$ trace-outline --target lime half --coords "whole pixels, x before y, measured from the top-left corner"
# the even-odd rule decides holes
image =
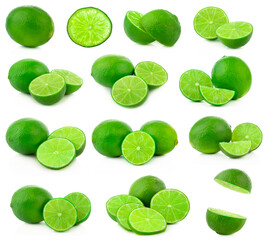
[[[243,156],[249,153],[251,148],[251,141],[239,141],[237,142],[223,142],[219,143],[220,149],[225,155],[231,158],[238,158]]]

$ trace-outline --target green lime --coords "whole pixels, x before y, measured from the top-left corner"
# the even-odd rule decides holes
[[[212,40],[217,38],[216,30],[221,26],[229,22],[228,16],[226,14],[223,10],[217,7],[208,7],[201,9],[196,15],[193,22],[194,28],[197,34],[203,38]]]
[[[181,26],[177,17],[173,14],[168,11],[162,9],[158,9],[149,12],[142,17],[141,22],[142,27],[144,28],[147,33],[151,35],[152,39],[153,38],[162,44],[166,46],[172,46],[176,43],[180,36],[181,32]]]
[[[215,87],[220,88],[236,91],[234,96],[233,99],[237,99],[243,97],[249,90],[251,86],[252,80],[252,78],[250,70],[246,63],[244,61],[237,57],[229,56],[230,57],[224,56],[224,57],[217,61],[214,66],[212,70],[212,82]]]
[[[190,100],[195,101],[199,101],[203,100],[199,90],[199,86],[203,86],[212,87],[212,85],[211,78],[204,72],[200,70],[192,69],[191,69],[182,74],[179,81],[179,87],[181,92],[184,96]]]
[[[220,148],[221,151],[227,156],[231,158],[238,158],[244,156],[250,152],[251,148],[251,141],[240,141],[236,142],[222,142],[219,144]]]
[[[76,156],[76,152],[75,147],[69,140],[61,138],[54,138],[49,140],[48,140],[41,144],[37,151],[37,160],[44,166],[51,169],[61,169],[67,166],[73,161]]]
[[[55,69],[54,71],[53,69],[51,73],[54,73],[59,75],[65,79],[66,85],[66,95],[76,92],[83,84],[83,82],[82,78],[81,78],[75,74],[67,70],[61,69]]]
[[[45,205],[48,201],[52,199],[52,195],[46,190],[42,188],[35,186],[24,186],[16,191],[13,195],[12,198],[11,203],[10,205],[15,216],[22,221],[29,223],[39,223],[39,222],[43,221],[43,209]]]
[[[43,217],[45,222],[47,226],[56,231],[61,232],[67,231],[75,225],[77,220],[77,211],[72,203],[67,200],[63,198],[57,198],[50,200],[45,206],[43,210]]]
[[[93,64],[91,71],[91,74],[95,81],[104,86],[111,87],[112,87],[115,82],[123,77],[130,75],[133,75],[134,71],[134,67],[131,61],[127,58],[123,56],[117,55],[104,55],[96,60]]]
[[[250,123],[243,123],[239,125],[233,130],[232,136],[232,140],[233,142],[238,141],[247,141],[247,140],[251,141],[251,151],[252,151],[258,148],[261,144],[263,137],[262,131],[260,129],[257,125]]]
[[[166,188],[166,187],[163,181],[157,177],[148,175],[149,176],[145,176],[138,179],[132,184],[129,191],[129,195],[135,196],[136,197],[142,201],[146,207],[150,207],[150,203],[153,196],[160,191]]]
[[[59,138],[64,138],[68,140],[74,144],[76,151],[76,155],[78,156],[84,151],[86,144],[86,137],[83,131],[80,129],[76,127],[72,127],[68,126],[67,127],[63,127],[54,131],[53,134],[52,132],[48,138],[48,139]]]
[[[167,224],[164,218],[161,214],[154,210],[150,208],[140,208],[133,210],[129,216],[129,224],[132,230],[138,234],[143,235],[148,235],[160,233],[165,231],[167,227]]]
[[[127,135],[124,140],[122,144],[122,153],[125,159],[130,163],[134,165],[142,165],[150,161],[153,157],[154,156],[156,147],[155,146],[155,142],[153,138],[148,134],[142,131],[136,131]]]
[[[217,183],[227,188],[241,193],[250,194],[251,192],[252,187],[252,183],[250,177],[244,172],[240,170],[236,169],[228,169],[219,173],[214,179]]]
[[[77,211],[77,218],[76,225],[81,223],[87,220],[89,217],[91,210],[91,203],[88,197],[82,193],[76,192],[74,192],[69,194],[65,197],[64,198],[73,204]]]
[[[92,142],[95,149],[101,154],[108,157],[118,157],[122,155],[121,146],[123,141],[128,134],[132,132],[132,130],[129,125],[121,121],[115,120],[106,120],[98,125],[94,130],[92,134]]]
[[[146,123],[142,126],[140,130],[146,132],[152,136],[155,142],[156,148],[155,155],[163,155],[168,153],[172,151],[178,143],[177,133],[176,132],[174,128],[167,123],[162,121],[154,120],[156,121],[151,121]]]
[[[154,40],[144,29],[141,25],[141,23],[140,23],[143,16],[141,13],[134,11],[128,11],[126,14],[124,21],[124,30],[127,36],[133,41],[137,43],[145,45],[153,42]]]
[[[69,19],[67,25],[67,31],[70,38],[73,42],[83,47],[94,47],[99,45],[106,41],[110,37],[112,30],[112,23],[108,16],[104,12],[99,9],[92,7],[85,7],[87,8],[82,8],[73,13]]]
[[[231,139],[232,133],[230,125],[223,119],[218,117],[209,116],[201,119],[194,124],[190,131],[189,135],[189,139],[192,146],[194,148],[200,152],[204,153],[209,154],[217,153],[220,149],[219,144],[221,142],[229,142]]]
[[[12,10],[7,17],[6,22],[6,29],[10,37],[16,42],[26,47],[37,47],[42,45],[49,41],[52,37],[54,32],[54,25],[53,21],[46,11],[34,6],[22,6]]]
[[[235,94],[235,92],[231,90],[217,88],[202,86],[199,87],[199,88],[202,98],[208,103],[215,106],[221,106],[226,104],[231,101]]]
[[[27,155],[34,154],[35,154],[40,144],[47,140],[49,133],[47,127],[41,122],[37,120],[29,118],[22,118],[12,123],[8,128],[6,134],[6,140],[10,148],[19,153]]]
[[[244,225],[246,221],[246,218],[237,214],[231,213],[223,210],[211,208],[208,208],[206,215],[206,218],[208,226],[214,231],[218,234],[223,235],[230,235],[239,231]]]
[[[176,223],[183,220],[187,215],[189,212],[190,208],[190,204],[188,199],[186,195],[182,192],[178,190],[174,189],[165,189],[158,192],[158,193],[154,195],[151,201],[151,208],[162,214],[162,215],[165,219],[167,223],[171,224]]]
[[[220,41],[225,45],[230,48],[239,48],[243,46],[248,43],[251,38],[253,31],[253,27],[250,23],[244,22],[231,22],[221,26],[217,29],[216,33]]]

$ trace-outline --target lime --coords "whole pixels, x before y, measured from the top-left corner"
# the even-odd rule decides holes
[[[228,47],[233,48],[239,48],[243,46],[248,43],[251,38],[253,31],[253,27],[250,23],[244,22],[230,22],[232,23],[228,23],[221,26],[217,29],[216,33],[219,39],[222,43]]]
[[[172,151],[178,143],[178,141],[177,134],[174,128],[167,123],[162,121],[154,120],[156,121],[151,121],[146,123],[142,126],[140,130],[146,132],[152,136],[155,142],[156,148],[155,155],[163,155]]]
[[[29,118],[22,118],[12,123],[8,128],[6,134],[6,140],[10,148],[19,153],[27,155],[34,154],[35,154],[40,144],[47,140],[49,133],[47,127],[41,122],[37,120]]]
[[[219,106],[227,104],[233,98],[235,94],[235,92],[231,90],[215,88],[211,87],[201,86],[199,88],[202,98],[208,103],[215,106]]]
[[[43,209],[45,205],[48,201],[52,199],[52,195],[46,190],[42,188],[35,186],[24,186],[16,191],[13,195],[12,198],[11,203],[10,205],[15,216],[22,221],[29,223],[38,223],[42,221],[43,221],[43,214],[42,216]]]
[[[83,47],[94,47],[99,45],[106,41],[110,37],[112,30],[112,23],[108,16],[104,12],[99,9],[92,7],[83,8],[79,9],[75,12],[73,14],[69,19],[67,25],[67,31],[70,38],[73,42]]]
[[[12,10],[7,17],[6,22],[6,29],[10,37],[16,42],[26,47],[37,47],[42,45],[49,41],[53,35],[54,31],[54,25],[53,21],[46,11],[34,6],[22,6]]]
[[[149,12],[142,17],[141,22],[142,27],[144,28],[146,32],[151,35],[152,39],[153,38],[162,44],[166,46],[172,46],[176,43],[180,36],[181,32],[181,27],[178,18],[173,14],[168,11],[162,9],[158,9]]]
[[[134,71],[134,67],[131,61],[127,58],[123,56],[117,55],[104,55],[96,60],[93,64],[91,72],[92,77],[96,80],[95,81],[104,86],[111,87],[112,87],[115,82],[121,78],[129,75],[133,75]]]
[[[64,79],[66,83],[66,95],[76,92],[83,84],[83,82],[82,78],[81,78],[75,74],[67,70],[59,69],[55,69],[54,71],[53,69],[51,73],[57,74],[64,78]]]
[[[212,70],[212,82],[215,87],[220,88],[236,91],[235,92],[233,99],[237,99],[243,97],[249,90],[251,86],[252,78],[251,73],[249,68],[245,62],[239,58],[231,56],[227,57],[228,56],[224,56],[224,57],[217,61],[214,66]]]
[[[216,153],[220,150],[219,143],[222,142],[229,142],[231,139],[232,133],[230,125],[224,120],[222,118],[210,116],[201,119],[194,124],[190,131],[189,135],[189,139],[192,146],[194,148],[200,152],[208,154]]]
[[[200,70],[192,69],[191,69],[182,74],[179,81],[179,87],[182,94],[187,98],[193,101],[199,101],[203,100],[199,90],[199,86],[203,86],[212,87],[212,85],[211,78],[204,72]]]
[[[51,169],[59,169],[63,168],[67,166],[73,161],[76,156],[76,152],[75,147],[69,140],[61,138],[55,138],[48,140],[41,144],[37,151],[37,160],[44,166]]]
[[[75,225],[77,220],[77,212],[73,204],[67,200],[62,198],[57,198],[50,200],[45,206],[43,210],[43,217],[45,222],[47,226],[56,231],[61,232],[67,231]]]
[[[251,192],[252,187],[252,183],[250,177],[244,172],[240,170],[236,169],[228,169],[219,173],[214,179],[217,183],[227,188],[241,193],[250,194]]]
[[[133,41],[137,43],[145,45],[153,42],[154,40],[144,29],[141,25],[141,23],[140,23],[143,16],[141,13],[134,11],[128,11],[126,14],[124,21],[124,30],[127,36]]]
[[[154,210],[149,208],[141,208],[133,210],[129,216],[129,224],[132,230],[138,234],[143,235],[148,235],[160,233],[165,231],[167,227],[167,224],[164,218],[161,214]]]
[[[163,181],[157,177],[148,175],[150,176],[145,176],[138,179],[132,184],[130,188],[129,195],[131,195],[136,197],[142,201],[146,207],[150,207],[150,203],[153,196],[160,191],[166,188],[166,187]]]
[[[252,151],[258,148],[260,145],[262,141],[263,137],[262,131],[260,129],[257,125],[250,123],[243,123],[239,125],[233,130],[232,136],[232,140],[233,142],[238,141],[247,141],[247,140],[251,141],[251,151]]]
[[[73,204],[77,211],[77,218],[76,225],[81,223],[87,220],[90,214],[91,210],[91,203],[88,197],[82,193],[76,192],[74,192],[69,194],[65,197],[64,198]]]
[[[132,132],[132,130],[129,125],[121,121],[115,120],[106,120],[98,125],[94,130],[92,134],[92,142],[94,146],[95,149],[101,154],[108,157],[118,157],[122,155],[121,146],[123,141],[128,134]]]
[[[227,156],[231,158],[238,158],[243,156],[249,153],[251,149],[251,141],[239,141],[237,142],[221,142],[219,145],[222,152]]]
[[[196,15],[193,22],[194,28],[197,34],[203,38],[212,40],[217,38],[216,30],[221,26],[229,22],[228,16],[226,14],[223,10],[217,7],[214,7],[210,6],[212,7],[207,7],[200,10]]]
[[[237,214],[231,213],[223,210],[211,208],[208,208],[206,215],[206,218],[208,226],[217,233],[223,235],[229,235],[235,233],[241,229],[244,225],[246,221],[246,218]]]
[[[158,193],[154,195],[151,201],[151,208],[162,214],[168,224],[176,223],[183,220],[187,215],[190,209],[190,204],[188,199],[186,195],[182,192],[178,190],[174,189],[165,189],[158,192]]]
[[[86,143],[86,137],[83,131],[80,129],[76,127],[72,127],[68,126],[56,130],[52,133],[50,135],[48,138],[48,139],[59,138],[64,138],[68,140],[74,144],[76,150],[76,154],[77,156],[81,154],[84,151]]]

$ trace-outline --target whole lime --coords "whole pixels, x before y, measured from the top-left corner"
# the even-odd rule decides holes
[[[41,122],[37,120],[29,118],[24,118],[16,121],[11,124],[7,130],[6,135],[6,140],[9,146],[15,151],[19,153],[27,155],[34,154],[36,153],[37,149],[41,143],[47,140],[49,133],[47,127]]]

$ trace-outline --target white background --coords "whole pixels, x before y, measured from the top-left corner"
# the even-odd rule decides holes
[[[265,14],[262,1],[230,0],[183,0],[178,1],[168,0],[136,0],[132,1],[122,0],[61,1],[57,0],[10,0],[0,3],[0,62],[1,90],[0,99],[1,105],[0,132],[1,164],[0,171],[1,193],[0,216],[1,235],[8,239],[74,239],[98,239],[111,238],[133,240],[144,238],[161,239],[200,239],[213,240],[225,238],[239,240],[251,239],[255,233],[258,239],[264,239],[266,202],[265,195],[265,144],[249,155],[237,160],[230,159],[220,153],[213,155],[202,155],[189,145],[188,134],[191,127],[200,118],[210,115],[224,117],[233,127],[244,122],[256,123],[265,132],[265,84]],[[191,203],[191,210],[187,218],[178,224],[169,226],[165,233],[154,236],[138,236],[124,230],[108,217],[104,206],[109,197],[128,192],[131,183],[138,178],[149,174],[157,176],[164,180],[167,186],[181,190],[187,195]],[[94,149],[91,143],[91,134],[95,126],[104,120],[113,118],[127,122],[136,131],[147,121],[158,119],[169,122],[177,131],[180,143],[171,153],[161,157],[156,157],[148,164],[138,167],[131,165],[122,158],[110,159],[100,155]],[[24,117],[31,117],[43,121],[51,132],[60,127],[71,125],[81,128],[87,134],[87,145],[84,153],[80,156],[68,167],[59,171],[50,170],[40,165],[34,157],[20,155],[11,150],[5,142],[5,132],[11,122]],[[110,96],[110,90],[96,83],[90,75],[91,67],[96,58],[106,54],[119,54],[127,56],[136,65],[139,61],[149,60],[157,62],[169,72],[169,80],[164,86],[150,93],[147,100],[142,106],[132,109],[123,108],[115,103]],[[47,189],[56,197],[63,197],[70,192],[79,191],[88,195],[92,202],[92,213],[87,222],[64,233],[57,233],[42,224],[32,225],[21,222],[13,214],[9,206],[12,195],[18,188],[29,184],[34,184]],[[178,82],[180,75],[185,71],[192,68],[200,69],[210,74],[214,63],[224,55],[232,55],[240,57],[250,66],[253,76],[253,83],[250,92],[243,98],[222,107],[213,107],[203,102],[199,103],[191,102],[180,93]],[[66,97],[60,102],[52,106],[41,105],[28,96],[14,90],[9,83],[7,76],[10,66],[15,62],[24,58],[34,58],[47,64],[50,70],[57,68],[64,68],[79,74],[84,80],[84,85],[77,93]],[[127,10],[134,10],[144,13],[157,8],[161,8],[169,10],[178,16],[182,27],[181,37],[174,47],[168,48],[156,43],[146,46],[137,45],[127,38],[123,30],[123,20]],[[250,42],[242,48],[235,50],[227,48],[217,41],[208,41],[201,38],[193,31],[193,18],[200,9],[210,5],[220,7],[227,13],[231,21],[248,21],[254,25],[254,34]],[[41,7],[51,15],[55,24],[55,34],[47,44],[35,49],[29,49],[20,46],[10,39],[5,29],[5,18],[12,9],[18,6],[27,4]],[[95,48],[87,49],[74,44],[68,37],[66,30],[66,23],[71,14],[80,7],[96,6],[108,14],[113,23],[113,31],[111,37],[103,44]],[[216,207],[246,216],[248,220],[241,231],[232,236],[221,237],[207,227],[205,213],[208,207]],[[253,190],[251,195],[236,193],[222,187],[214,182],[213,178],[221,171],[228,168],[238,168],[247,172],[253,181]]]

